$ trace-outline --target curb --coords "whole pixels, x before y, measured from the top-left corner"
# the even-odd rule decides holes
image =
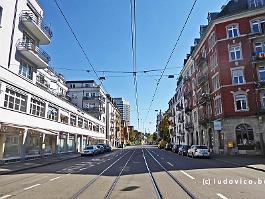
[[[66,161],[69,160],[78,158],[81,156],[78,156],[69,158],[66,159],[58,160],[42,164],[33,166],[30,166],[28,167],[15,170],[8,171],[0,173],[0,177],[2,175],[6,175],[19,172],[22,171],[28,170],[30,169],[37,168],[53,164]]]

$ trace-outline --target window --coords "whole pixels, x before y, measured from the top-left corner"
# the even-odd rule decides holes
[[[214,68],[218,65],[217,56],[216,50],[210,57],[210,66]]]
[[[259,66],[258,71],[259,80],[261,81],[265,81],[265,66]]]
[[[47,118],[54,121],[58,121],[58,108],[52,107],[54,106],[49,105],[48,107]]]
[[[261,92],[261,106],[264,110],[265,106],[265,91]]]
[[[265,18],[263,18],[261,19],[255,20],[251,22],[252,32],[254,33],[258,33],[262,32],[262,29],[264,32]]]
[[[265,41],[263,42],[256,42],[255,45],[255,50],[256,54],[262,53],[265,52]]]
[[[212,78],[213,90],[215,91],[219,89],[220,88],[219,75],[218,73],[217,75],[216,75]]]
[[[232,70],[232,83],[235,84],[243,84],[244,82],[244,78],[243,69],[234,69],[236,70]]]
[[[72,126],[76,126],[76,116],[72,114],[70,114],[70,125]]]
[[[264,0],[249,0],[248,3],[249,7],[252,8],[260,7],[264,5],[265,4]]]
[[[84,120],[84,128],[87,129],[88,129],[88,121],[86,120]]]
[[[243,111],[247,110],[247,98],[246,94],[237,94],[236,96],[235,94],[235,99],[236,111]]]
[[[245,124],[241,124],[237,126],[235,130],[236,134],[236,137],[238,150],[254,150],[255,148],[254,136],[253,129],[250,125]]]
[[[215,115],[218,115],[222,113],[222,108],[221,97],[220,96],[216,98],[215,99],[214,101]]]
[[[83,126],[83,119],[79,117],[78,118],[78,127],[82,128]]]
[[[32,75],[33,73],[32,66],[31,66],[27,63],[23,61],[21,61],[19,69],[19,74],[27,78],[32,80]]]
[[[2,17],[3,9],[0,5],[0,27],[1,29],[1,25]]]
[[[16,110],[23,112],[26,112],[27,104],[27,96],[25,94],[21,94],[20,92],[15,91],[8,88],[6,88],[6,92],[5,96],[4,107],[11,109]]]
[[[210,36],[208,41],[209,49],[212,49],[215,44],[216,40],[214,31],[211,36]]]
[[[235,46],[230,46],[229,48],[230,56],[230,60],[232,60],[232,61],[241,59],[241,49],[239,45]]]
[[[41,117],[45,117],[45,103],[39,100],[33,98],[31,99],[30,110],[30,114]]]
[[[228,38],[233,38],[238,36],[239,34],[238,26],[236,25],[232,25],[228,27],[227,30]]]

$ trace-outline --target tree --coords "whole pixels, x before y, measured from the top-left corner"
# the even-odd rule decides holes
[[[152,135],[149,133],[146,134],[147,143],[152,143],[153,141],[153,135]]]
[[[153,138],[152,136],[153,141],[157,141],[158,139],[157,133],[153,133]]]
[[[134,142],[135,138],[135,132],[132,130],[130,130],[129,133],[129,140],[132,144]]]
[[[169,116],[167,115],[165,115],[161,122],[159,126],[159,131],[160,137],[164,140],[168,142],[170,142],[170,138],[169,127],[170,122],[169,120]]]

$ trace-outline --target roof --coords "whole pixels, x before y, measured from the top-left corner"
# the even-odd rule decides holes
[[[66,83],[97,83],[93,80],[69,80],[71,81],[66,81]]]

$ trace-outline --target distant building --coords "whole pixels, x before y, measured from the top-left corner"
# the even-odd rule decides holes
[[[113,99],[116,103],[122,115],[122,120],[126,121],[128,126],[130,125],[130,106],[129,102],[125,100],[122,98],[113,98]]]

